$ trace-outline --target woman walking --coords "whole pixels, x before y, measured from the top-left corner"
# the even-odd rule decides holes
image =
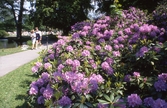
[[[36,37],[35,31],[33,30],[31,30],[31,34],[32,46],[32,50],[35,49]]]

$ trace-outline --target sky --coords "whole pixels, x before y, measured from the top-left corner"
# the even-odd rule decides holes
[[[24,6],[26,9],[30,9],[30,2],[25,2]]]

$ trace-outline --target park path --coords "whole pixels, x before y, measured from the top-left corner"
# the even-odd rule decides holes
[[[4,56],[0,56],[0,77],[1,77],[12,71],[25,64],[37,58],[38,56],[39,58],[39,53],[42,49],[46,49],[52,45],[45,46],[47,45],[43,45],[42,47],[36,50],[28,50],[21,52],[17,53]]]

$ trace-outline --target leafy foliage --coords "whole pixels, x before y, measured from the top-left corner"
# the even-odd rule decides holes
[[[36,5],[36,10],[34,14],[33,19],[36,23],[37,24],[34,24],[39,26],[40,22],[44,25],[53,28],[55,28],[62,29],[66,35],[70,29],[70,26],[77,22],[83,21],[83,20],[87,19],[88,8],[89,9],[91,8],[90,1],[91,0],[69,0],[71,1],[59,0],[55,1],[51,0],[37,0]]]
[[[1,39],[3,37],[9,36],[9,34],[4,30],[0,30],[0,35]]]

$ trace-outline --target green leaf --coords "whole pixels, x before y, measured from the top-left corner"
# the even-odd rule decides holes
[[[84,104],[86,105],[90,108],[93,108],[93,105],[91,103],[87,102]]]
[[[88,94],[87,96],[86,94],[86,98],[89,102],[91,100],[89,99],[93,97],[92,96]]]
[[[151,61],[151,64],[154,65],[154,63],[155,62]]]
[[[74,108],[78,108],[78,107],[80,103],[75,103],[73,107]]]
[[[113,102],[114,98],[114,94],[112,93],[110,96],[111,101]]]
[[[110,102],[112,102],[110,98],[110,97],[105,94],[104,95],[105,99],[109,101]]]
[[[63,108],[71,108],[71,105],[66,105],[68,106],[64,106]]]
[[[114,108],[115,107],[111,104],[110,103],[110,108]]]
[[[111,102],[104,101],[106,100],[97,99],[100,103],[105,104],[109,104]]]
[[[121,96],[117,96],[114,98],[114,102],[115,102],[121,98]]]
[[[81,103],[79,106],[79,108],[88,108],[88,107]]]
[[[85,68],[85,71],[88,75],[89,73],[89,72],[88,68]]]
[[[141,88],[143,88],[144,84],[145,83],[142,83],[138,86]]]
[[[110,5],[110,8],[116,8],[116,6],[114,5]]]

